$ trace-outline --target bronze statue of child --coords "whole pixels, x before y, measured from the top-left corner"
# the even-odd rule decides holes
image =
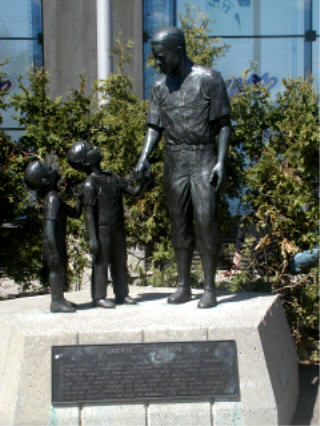
[[[63,202],[58,193],[57,188],[57,184],[60,178],[60,175],[55,167],[37,160],[29,164],[25,171],[25,181],[29,188],[35,190],[39,198],[44,198],[43,207],[43,250],[44,260],[49,269],[49,284],[51,292],[51,312],[60,312],[67,313],[75,311],[75,305],[64,298],[63,291],[66,278],[67,262],[66,241],[65,243],[66,231],[66,217],[69,216],[75,218],[79,217],[81,213],[81,200],[77,199],[77,204],[75,209]]]
[[[87,173],[83,188],[83,200],[85,223],[89,241],[89,249],[92,255],[92,273],[91,286],[93,306],[105,308],[114,308],[115,304],[136,304],[135,300],[128,295],[128,280],[126,246],[126,242],[124,230],[124,219],[122,199],[122,193],[138,196],[144,191],[146,182],[142,179],[140,184],[136,187],[131,184],[129,178],[122,178],[108,171],[102,171],[100,167],[102,155],[99,149],[85,141],[78,141],[72,145],[68,152],[68,160],[70,165],[77,170]],[[110,264],[111,274],[115,296],[115,302],[106,299],[107,275],[107,269]]]

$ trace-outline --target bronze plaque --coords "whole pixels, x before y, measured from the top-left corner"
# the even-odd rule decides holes
[[[227,400],[239,398],[239,384],[236,345],[235,341],[194,341],[186,342],[92,345],[52,346],[52,405],[87,403],[107,403],[119,401],[132,402],[150,400],[166,400],[192,398],[218,398]]]

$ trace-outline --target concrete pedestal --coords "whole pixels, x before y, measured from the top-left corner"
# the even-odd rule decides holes
[[[290,424],[295,411],[298,394],[298,376],[295,350],[279,298],[275,296],[249,293],[221,295],[218,299],[219,303],[215,309],[199,310],[196,306],[201,291],[194,291],[194,299],[186,304],[176,306],[167,304],[166,298],[174,289],[142,287],[132,287],[130,293],[140,302],[135,306],[119,306],[113,310],[104,310],[100,308],[91,308],[89,291],[66,294],[68,299],[80,304],[80,309],[74,314],[53,314],[49,312],[50,296],[40,296],[0,301],[0,426],[19,425],[111,425],[115,426],[196,425],[267,425]],[[241,398],[238,402],[227,402],[208,400],[108,405],[85,405],[77,407],[59,408],[51,407],[51,345],[62,345],[185,341],[186,341],[195,340],[236,340],[238,355]]]

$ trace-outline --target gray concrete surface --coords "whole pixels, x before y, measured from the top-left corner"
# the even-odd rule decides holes
[[[145,287],[131,287],[130,292],[140,303],[136,306],[119,306],[115,310],[91,309],[89,290],[67,294],[69,299],[79,304],[79,310],[73,314],[53,314],[49,313],[50,295],[2,300],[0,304],[0,424],[7,426],[11,424],[21,425],[64,424],[102,424],[99,419],[107,417],[112,424],[146,424],[150,426],[164,424],[186,425],[259,424],[271,425],[281,423],[292,417],[295,406],[297,389],[295,356],[279,299],[274,296],[254,294],[220,294],[218,307],[211,310],[200,310],[195,307],[201,291],[194,291],[194,299],[189,303],[178,306],[167,305],[166,298],[174,289]],[[50,346],[55,345],[196,340],[215,340],[236,339],[238,349],[241,395],[241,402],[194,401],[186,403],[153,403],[146,406],[137,404],[125,406],[84,406],[80,411],[76,408],[60,409],[50,407]]]
[[[79,75],[84,72],[87,79],[86,95],[90,93],[92,84],[97,80],[97,67],[96,2],[92,0],[56,0],[52,1],[46,0],[43,4],[44,67],[50,74],[49,94],[53,97],[64,95],[72,88],[79,89]],[[134,40],[134,46],[129,52],[132,56],[132,61],[125,66],[126,72],[134,81],[133,90],[138,96],[143,97],[143,17],[142,0],[118,0],[113,2],[112,9],[112,32],[113,46],[115,46],[115,39],[118,33],[122,32],[121,40],[124,45],[130,40]],[[113,72],[117,72],[117,58],[115,58]]]

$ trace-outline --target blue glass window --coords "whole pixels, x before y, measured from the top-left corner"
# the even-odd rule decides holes
[[[28,68],[43,66],[42,32],[41,0],[16,0],[12,1],[4,0],[0,0],[0,63],[4,63],[8,58],[8,63],[0,69],[7,73],[6,81],[0,81],[0,89],[11,95],[18,89],[18,84],[17,77],[21,74],[23,78],[23,83],[27,85],[26,78],[26,72]],[[3,112],[3,122],[1,127],[16,138],[24,129],[18,130],[19,126],[17,122],[12,118],[13,110],[9,109]]]
[[[193,3],[196,9],[208,15],[213,22],[209,28],[209,35],[213,37],[220,36],[230,46],[230,50],[219,61],[217,67],[229,84],[233,80],[241,77],[243,70],[249,67],[252,62],[256,62],[258,67],[255,72],[263,82],[271,84],[273,93],[281,90],[281,78],[294,77],[311,73],[315,76],[315,83],[319,88],[319,0],[198,0]],[[163,3],[161,19],[164,25],[175,23],[179,14],[186,15],[186,0],[157,1],[145,0],[145,27],[150,38],[155,29],[159,29],[158,14],[152,10],[152,3]],[[151,72],[147,70],[145,81],[145,95],[147,98],[154,77]],[[150,50],[146,44],[145,53],[150,54]],[[165,19],[165,13],[172,13]]]
[[[193,3],[198,10],[211,17],[212,23],[209,29],[211,35],[228,36],[276,35],[287,34],[291,35],[304,32],[304,0],[222,0],[199,0]],[[186,4],[185,0],[177,0],[177,7],[180,14],[185,16]]]
[[[152,68],[146,66],[147,57],[151,55],[151,45],[150,40],[153,34],[161,28],[167,26],[176,24],[176,0],[148,0],[144,2],[144,93],[145,97],[148,97],[152,84],[156,77],[156,71]]]

